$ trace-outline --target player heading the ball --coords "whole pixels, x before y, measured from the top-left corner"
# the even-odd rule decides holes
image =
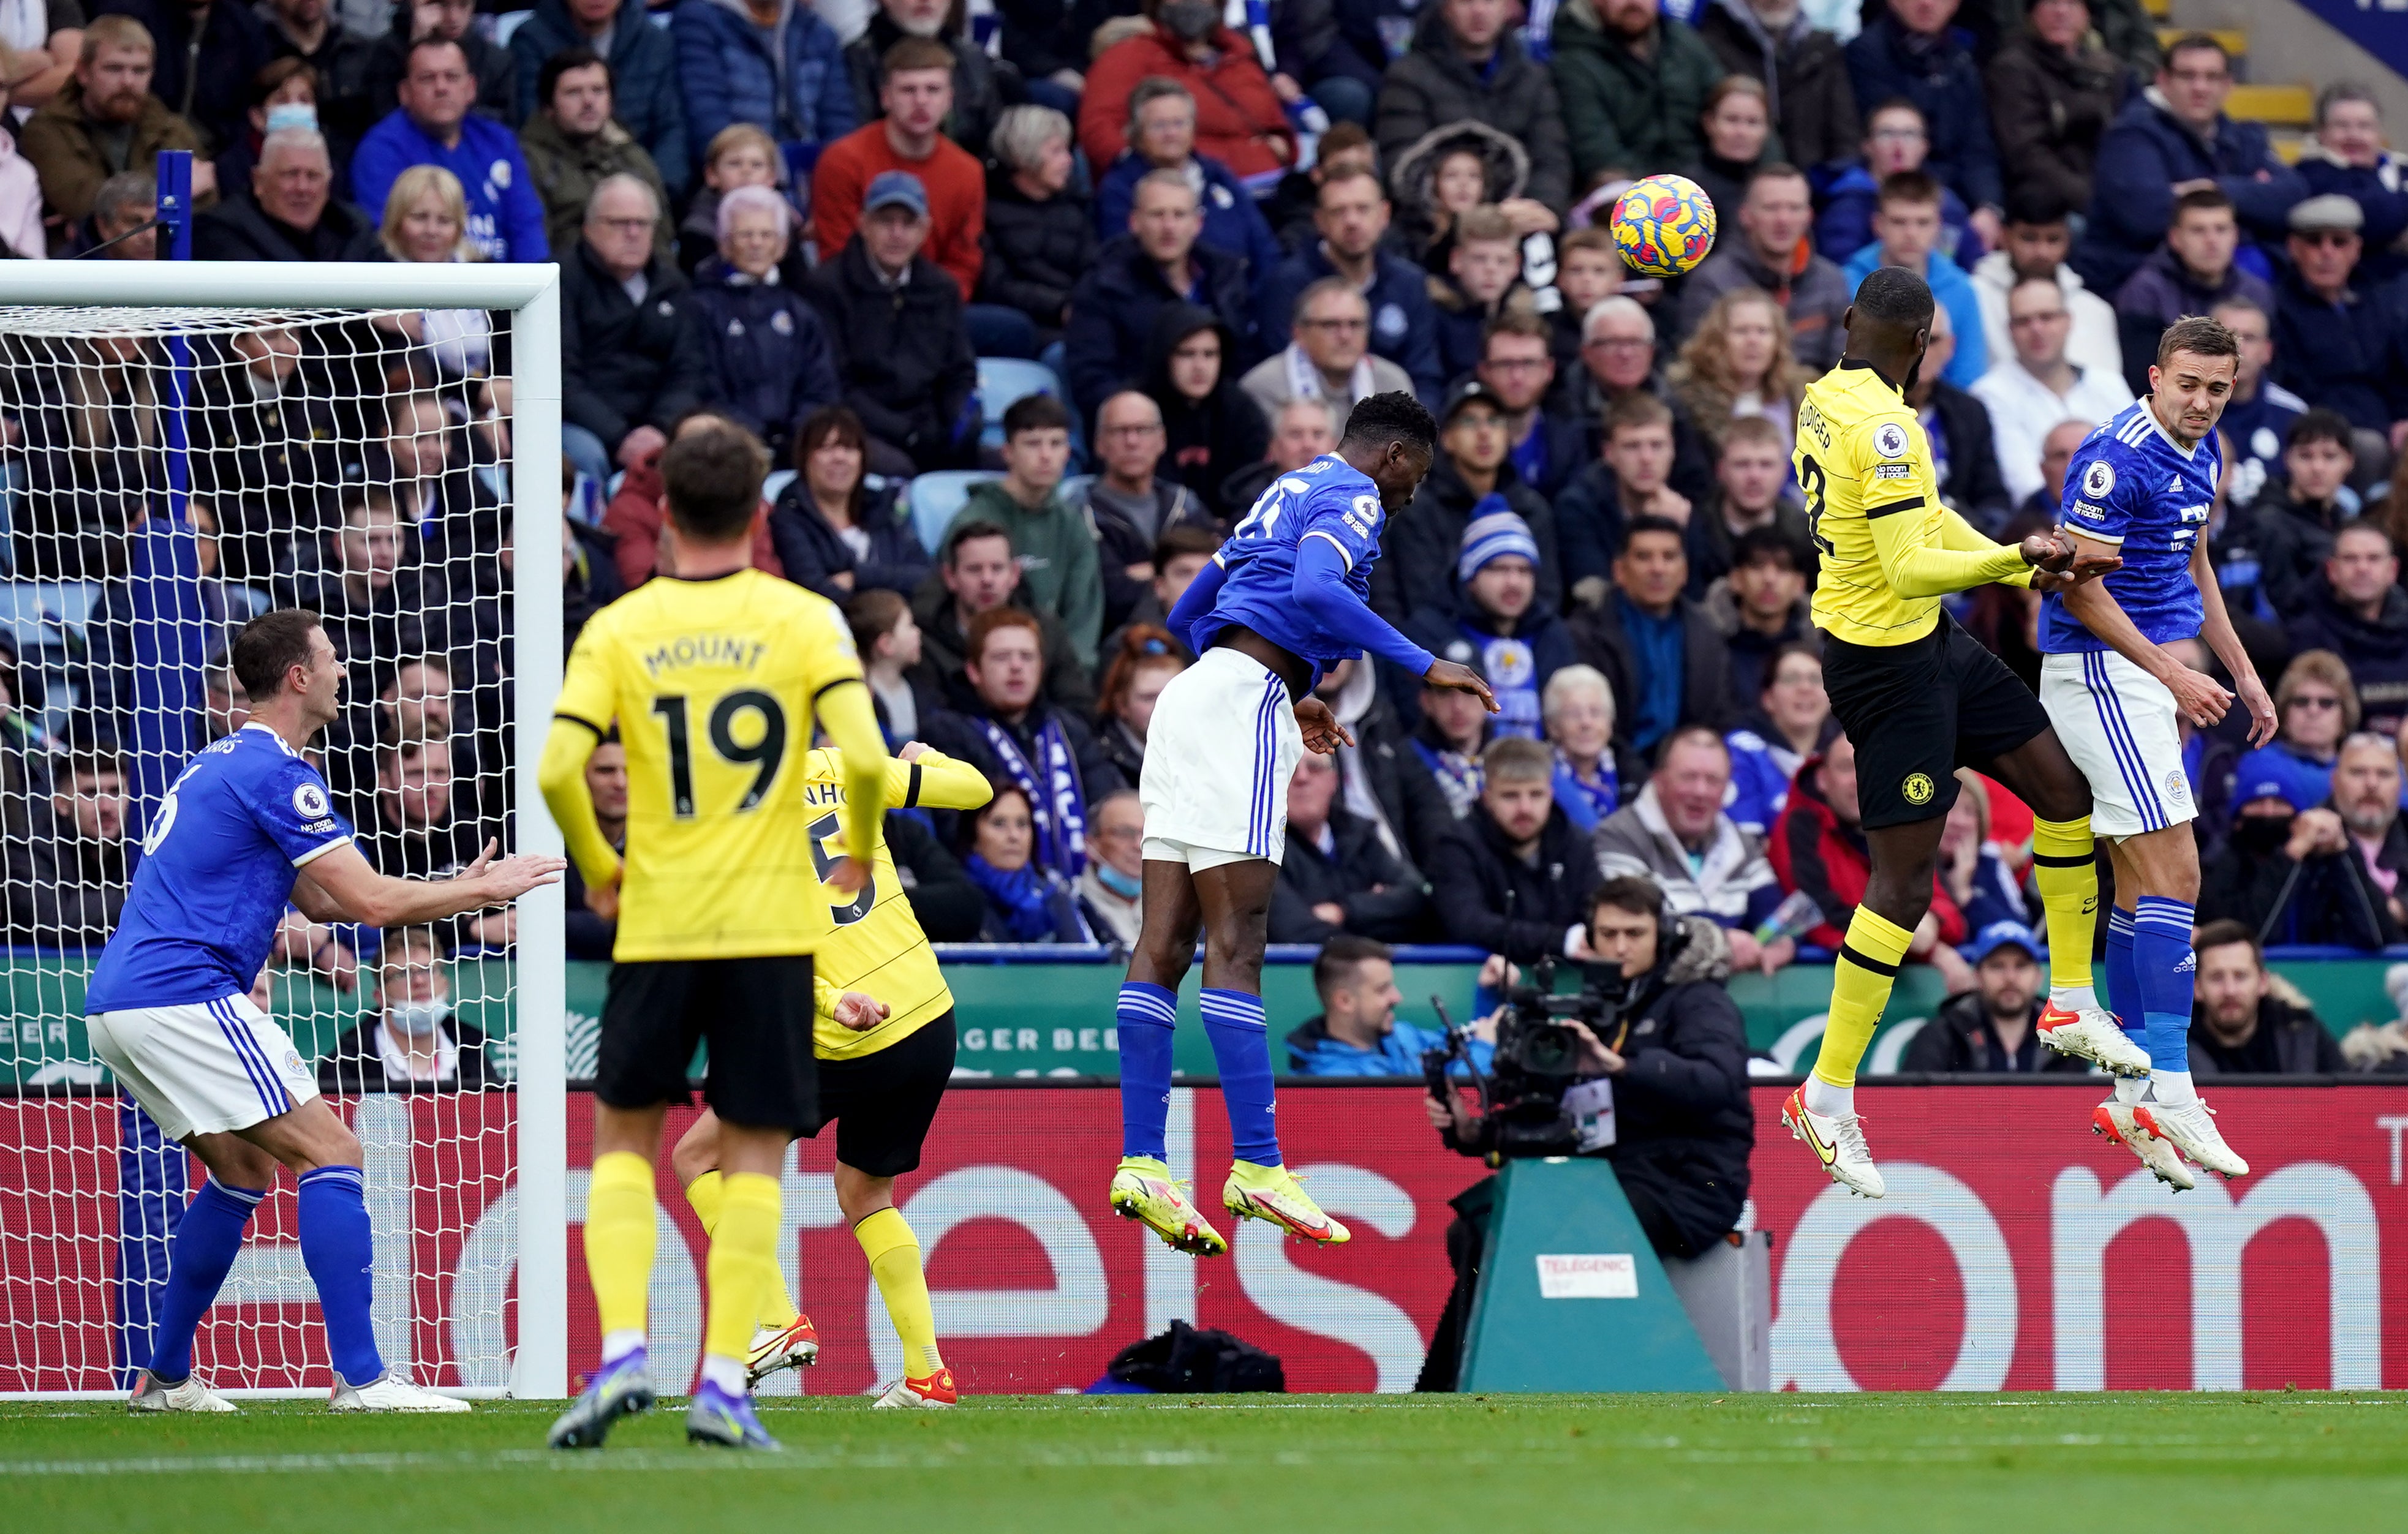
[[[1326,755],[1353,739],[1312,691],[1326,668],[1368,650],[1438,687],[1474,692],[1495,712],[1488,687],[1469,668],[1432,657],[1370,611],[1367,596],[1383,514],[1405,506],[1432,464],[1436,424],[1410,392],[1371,395],[1354,405],[1336,450],[1274,480],[1175,605],[1166,623],[1200,659],[1166,687],[1156,705],[1139,791],[1144,809],[1142,925],[1117,1005],[1125,1153],[1110,1185],[1111,1204],[1184,1252],[1218,1256],[1227,1244],[1184,1195],[1164,1161],[1178,992],[1201,932],[1205,947],[1201,1007],[1228,1112],[1236,1160],[1222,1191],[1225,1209],[1326,1244],[1349,1239],[1283,1168],[1273,1118],[1272,1069],[1260,987],[1268,911],[1283,851],[1286,788],[1305,749]]]
[[[235,1412],[192,1368],[196,1328],[228,1275],[250,1219],[282,1164],[298,1178],[301,1257],[318,1292],[335,1379],[328,1404],[335,1411],[466,1412],[468,1403],[438,1395],[385,1368],[371,1320],[374,1255],[358,1140],[319,1096],[315,1076],[280,1026],[249,1000],[288,902],[315,921],[351,921],[380,928],[415,925],[507,903],[531,888],[557,882],[565,861],[554,857],[494,857],[494,845],[448,881],[399,880],[372,870],[302,749],[339,714],[345,669],[313,612],[284,608],[250,620],[234,641],[231,667],[251,700],[247,724],[200,753],[175,781],[151,818],[123,912],[87,987],[88,1030],[96,1055],[163,1130],[201,1158],[210,1175],[177,1225],[152,1356],[138,1371],[128,1408],[136,1412]]]

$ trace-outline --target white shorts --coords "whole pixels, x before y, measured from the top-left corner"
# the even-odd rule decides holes
[[[318,1095],[315,1074],[278,1023],[258,1010],[246,995],[236,994],[208,1003],[122,1010],[89,1016],[86,1027],[94,1052],[171,1140],[246,1129],[286,1112]]]
[[[2197,811],[2183,764],[2177,706],[2171,690],[2121,654],[2103,651],[2044,656],[2040,697],[2062,745],[2090,783],[2093,794],[2092,830],[2099,835],[2120,837],[2163,830],[2193,820]]]
[[[1278,863],[1283,859],[1286,790],[1305,749],[1285,686],[1279,676],[1244,653],[1225,646],[1213,648],[1167,684],[1157,701],[1148,732],[1140,792],[1145,817],[1144,859],[1182,862],[1195,872],[1258,857]]]

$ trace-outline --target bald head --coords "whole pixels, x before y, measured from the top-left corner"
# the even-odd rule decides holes
[[[1108,483],[1125,492],[1150,492],[1153,475],[1167,444],[1163,419],[1158,404],[1142,392],[1127,391],[1110,396],[1098,410],[1096,421],[1099,452],[1104,462]]]

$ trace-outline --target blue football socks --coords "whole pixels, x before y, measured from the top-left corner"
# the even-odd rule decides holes
[[[2182,1101],[2191,1096],[2186,1044],[2193,1004],[2196,959],[2191,942],[2196,911],[2191,903],[2164,897],[2142,896],[2134,916],[2133,952],[2141,1001],[2145,1019],[2145,1044],[2150,1055],[2152,1092],[2158,1101]]]
[[[373,1331],[373,1235],[364,1199],[364,1182],[361,1168],[327,1165],[299,1177],[299,1224],[303,1261],[318,1291],[333,1369],[343,1381],[355,1386],[372,1384],[385,1372]]]
[[[1253,993],[1207,987],[1201,991],[1202,1014],[1220,1077],[1236,1158],[1266,1167],[1281,1165],[1274,1113],[1273,1075],[1262,998]]]
[[[249,1220],[266,1191],[229,1187],[208,1180],[180,1215],[170,1249],[170,1268],[158,1319],[154,1352],[149,1367],[154,1377],[171,1385],[190,1376],[197,1325],[215,1300],[241,1246]]]
[[[2105,945],[2105,964],[2111,1008],[2123,1030],[2136,1042],[2141,1042],[2144,1031],[2144,1017],[2135,959],[2133,914],[2119,907],[2112,908]]]
[[[1173,1069],[1173,1044],[1177,1002],[1176,993],[1152,983],[1125,982],[1120,989],[1116,1012],[1124,1135],[1124,1156],[1165,1159],[1168,1114]]]

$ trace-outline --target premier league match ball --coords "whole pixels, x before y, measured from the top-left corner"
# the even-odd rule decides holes
[[[1707,193],[1693,180],[1675,175],[1657,175],[1637,181],[1615,201],[1611,222],[1612,235],[1627,265],[1635,273],[1656,277],[1670,277],[1688,273],[1704,261],[1713,248],[1717,227],[1716,210]]]

